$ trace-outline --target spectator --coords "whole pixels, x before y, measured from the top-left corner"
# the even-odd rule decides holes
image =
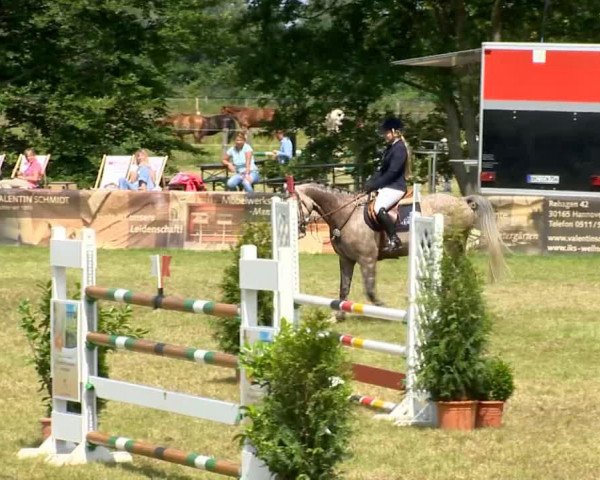
[[[37,188],[43,176],[43,169],[38,160],[37,159],[34,149],[30,148],[24,151],[27,163],[26,170],[18,172],[15,178],[0,181],[0,188],[19,188],[28,189]]]
[[[227,180],[227,190],[235,190],[241,184],[246,192],[253,192],[253,184],[260,180],[259,174],[253,154],[253,149],[246,141],[246,137],[244,133],[240,132],[236,134],[234,146],[229,148],[223,157],[222,162],[233,175]]]
[[[288,136],[286,136],[284,130],[276,130],[275,134],[277,138],[280,142],[279,150],[274,150],[272,155],[275,155],[277,159],[280,164],[284,164],[288,163],[291,159],[293,155],[293,146],[292,142]]]
[[[140,149],[134,154],[135,164],[128,173],[127,178],[119,178],[119,189],[124,190],[147,191],[145,190],[151,191],[155,189],[155,173],[152,169],[149,163],[148,152],[144,149]]]

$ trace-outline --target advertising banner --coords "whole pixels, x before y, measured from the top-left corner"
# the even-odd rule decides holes
[[[64,400],[81,402],[79,385],[80,381],[79,347],[79,302],[63,300],[52,300],[51,317],[51,323],[52,361],[51,365],[52,373],[52,396]]]
[[[246,222],[270,222],[270,201],[272,193],[205,192],[184,192],[174,191],[154,192],[62,190],[52,191],[0,190],[0,244],[48,246],[52,226],[64,226],[69,237],[78,236],[80,228],[87,227],[95,229],[98,245],[102,248],[164,248],[202,250],[226,250],[237,243]],[[502,239],[513,251],[533,254],[550,252],[579,253],[600,251],[600,198],[552,198],[541,196],[498,195],[489,197],[495,210]],[[300,251],[314,253],[333,253],[329,227],[320,219],[308,225],[306,236],[299,241]]]
[[[54,192],[46,191],[9,190],[0,194],[0,244],[48,245],[52,227],[60,225],[66,228],[68,236],[75,236],[82,227],[95,228],[98,246],[105,248],[126,248],[131,247],[204,249],[211,250],[226,249],[237,242],[242,225],[246,222],[270,221],[270,194],[261,193],[189,192],[168,191],[162,192],[136,192],[113,190],[84,191],[80,190]]]

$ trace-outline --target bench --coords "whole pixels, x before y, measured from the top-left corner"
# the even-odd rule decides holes
[[[203,180],[205,184],[212,184],[212,190],[215,190],[217,184],[225,185],[231,173],[222,163],[210,163],[208,164],[204,164],[198,165]],[[264,163],[264,160],[255,160],[255,164],[259,167]]]
[[[212,190],[215,190],[217,184],[225,184],[229,176],[229,172],[222,163],[212,163],[208,164],[197,165],[200,169],[202,179],[207,186],[210,183],[212,186]]]

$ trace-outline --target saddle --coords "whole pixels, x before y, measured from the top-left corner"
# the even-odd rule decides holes
[[[412,209],[414,192],[412,187],[408,187],[407,191],[401,199],[389,209],[388,212],[395,222],[396,232],[401,233],[409,231],[410,219]],[[377,218],[377,213],[374,209],[375,200],[375,196],[365,205],[364,214],[365,223],[373,230],[378,232],[383,230]],[[416,210],[420,212],[420,205],[417,201]]]

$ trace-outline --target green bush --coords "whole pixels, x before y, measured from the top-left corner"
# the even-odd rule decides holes
[[[20,327],[23,331],[28,341],[31,351],[30,363],[34,365],[39,380],[39,390],[44,395],[42,399],[46,417],[50,415],[52,408],[51,350],[50,340],[51,330],[51,309],[52,287],[51,281],[37,283],[37,287],[40,294],[39,298],[34,305],[29,299],[22,300],[17,307],[20,317]],[[98,330],[111,335],[118,334],[139,337],[146,335],[148,330],[140,328],[133,328],[130,324],[132,313],[130,305],[119,308],[113,306],[106,308],[98,307]],[[108,377],[107,352],[114,349],[110,347],[98,347],[98,372],[100,377]],[[78,299],[81,286],[77,285],[75,294],[71,298]],[[70,404],[70,411],[78,411],[79,404]],[[102,409],[104,402],[99,398],[98,403],[98,413]]]
[[[478,392],[478,400],[506,401],[513,394],[514,388],[513,372],[509,364],[497,357],[488,357],[484,359],[482,367]]]
[[[482,280],[464,251],[462,235],[451,235],[444,240],[444,251],[441,264],[441,283],[433,284],[431,280],[425,281],[426,287],[419,301],[423,304],[424,320],[421,329],[420,364],[417,370],[418,385],[429,392],[433,401],[446,401],[475,399],[481,368],[481,360],[486,347],[490,328],[490,321],[487,314],[482,293]]]
[[[327,324],[327,314],[318,310],[312,312],[304,318],[301,326],[295,329],[285,321],[273,344],[257,343],[251,348],[242,350],[241,361],[252,381],[263,387],[266,392],[263,402],[247,407],[246,414],[251,420],[243,431],[242,438],[248,440],[257,450],[257,454],[281,480],[303,479],[308,480],[323,480],[337,478],[336,465],[347,455],[350,432],[350,375],[347,362],[335,336],[324,334]]]
[[[271,225],[267,223],[246,223],[243,228],[241,237],[232,251],[232,262],[225,270],[220,286],[223,293],[221,299],[222,303],[237,304],[241,303],[241,296],[239,282],[239,263],[241,252],[241,246],[251,244],[257,246],[257,257],[262,258],[271,258],[272,254],[271,233]],[[210,320],[214,330],[214,337],[222,351],[233,354],[238,354],[240,349],[239,343],[240,317],[220,318]],[[260,325],[272,325],[273,296],[272,292],[258,291],[258,321]]]

